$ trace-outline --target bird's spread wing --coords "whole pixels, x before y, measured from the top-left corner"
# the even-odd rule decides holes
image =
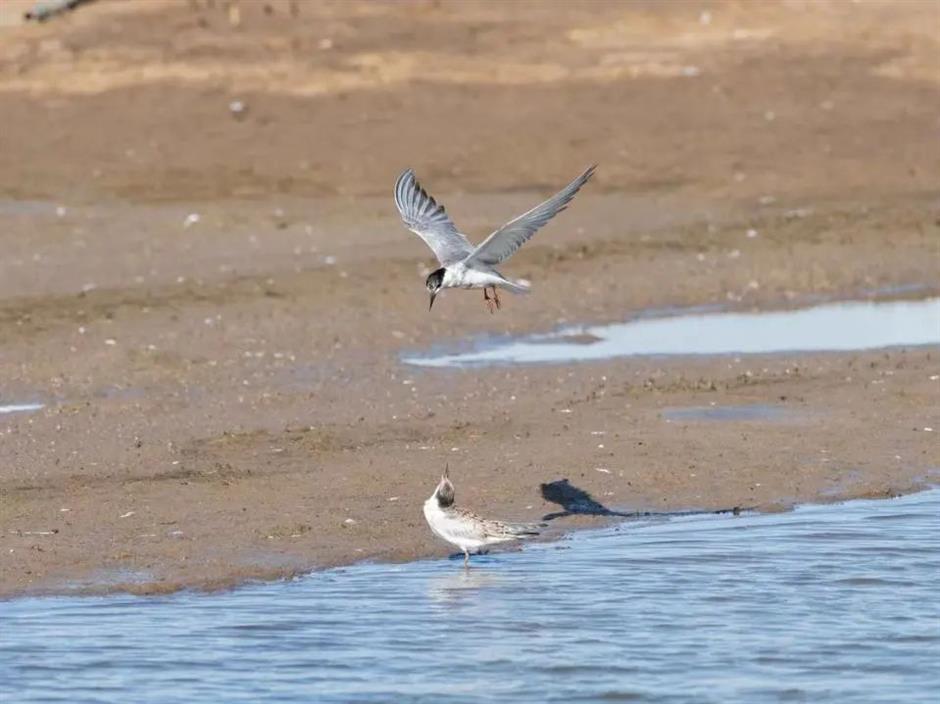
[[[440,205],[420,186],[412,170],[408,168],[398,179],[395,189],[395,202],[407,227],[421,237],[434,253],[443,267],[464,259],[472,252],[473,248],[465,236],[458,231],[446,212],[444,207]]]
[[[531,210],[504,225],[494,232],[476,248],[466,263],[494,266],[507,259],[514,253],[554,216],[564,210],[580,189],[593,175],[596,165],[589,168],[563,189],[550,198]]]

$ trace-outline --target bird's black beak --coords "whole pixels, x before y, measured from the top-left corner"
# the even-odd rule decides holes
[[[430,293],[429,312],[432,309],[435,299],[437,295],[437,291],[433,291]]]

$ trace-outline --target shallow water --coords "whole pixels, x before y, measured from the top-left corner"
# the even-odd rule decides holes
[[[318,573],[291,582],[249,586],[229,593],[147,598],[32,598],[0,602],[0,700],[18,702],[505,702],[710,702],[933,702],[940,678],[940,489],[896,499],[800,508],[790,513],[635,520],[605,530],[577,533],[561,543],[528,545],[524,551],[478,557],[469,573],[456,560],[433,560],[401,565],[364,565]]]
[[[664,316],[643,316],[625,323],[562,329],[548,334],[483,341],[470,351],[410,356],[402,360],[408,364],[433,367],[452,367],[531,363],[563,363],[598,360],[627,356],[754,354],[794,352],[862,350],[898,346],[940,344],[940,297],[916,301],[846,302],[786,311],[748,313],[704,312],[700,309]]]
[[[39,403],[19,403],[17,404],[12,404],[0,405],[0,415],[23,412],[30,412],[43,409],[45,404]]]
[[[781,422],[801,418],[797,412],[784,406],[765,404],[748,404],[727,406],[717,405],[709,406],[675,407],[664,408],[660,414],[665,420],[682,422],[695,421],[730,422],[745,422],[750,421],[773,422]]]

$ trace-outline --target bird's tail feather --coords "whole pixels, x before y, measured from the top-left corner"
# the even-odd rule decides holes
[[[516,523],[508,525],[509,529],[514,536],[521,537],[531,537],[539,535],[542,527],[544,527],[548,524],[542,523]]]
[[[508,279],[504,279],[502,286],[503,287],[512,292],[518,294],[526,294],[530,292],[531,288],[528,281],[522,280],[513,281]]]

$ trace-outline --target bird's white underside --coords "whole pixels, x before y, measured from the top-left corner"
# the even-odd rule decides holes
[[[484,546],[514,540],[518,536],[510,535],[488,535],[482,524],[453,511],[442,509],[438,503],[436,495],[432,495],[424,504],[423,508],[425,517],[433,533],[445,541],[456,546],[462,550],[470,550],[474,551]]]
[[[463,262],[446,267],[442,283],[442,288],[462,288],[469,289],[496,286],[504,287],[506,283],[505,279],[497,273],[477,268],[469,268]]]

